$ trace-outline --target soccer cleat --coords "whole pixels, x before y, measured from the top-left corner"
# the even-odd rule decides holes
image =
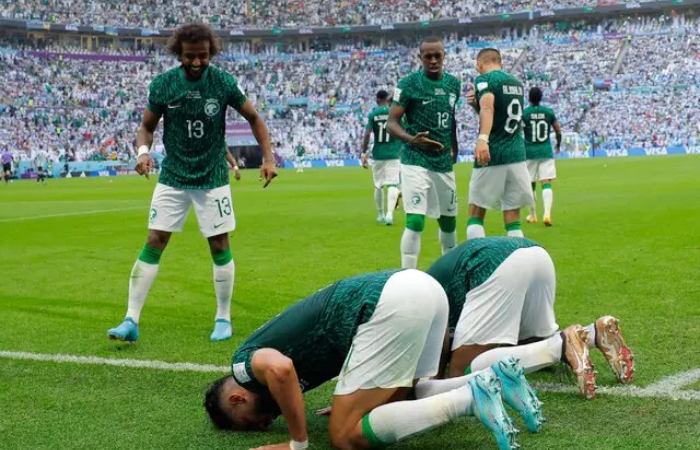
[[[134,342],[138,340],[139,336],[138,324],[130,317],[126,317],[121,324],[113,328],[108,330],[108,337],[113,340],[116,340],[128,342]]]
[[[561,332],[563,343],[563,359],[569,365],[577,380],[578,387],[582,395],[587,399],[591,399],[595,397],[596,383],[596,373],[591,362],[588,347],[588,334],[582,326],[577,324],[568,327]]]
[[[626,384],[631,382],[634,374],[634,355],[630,348],[626,345],[621,333],[619,326],[619,320],[612,316],[604,316],[596,320],[595,325],[595,346],[602,352],[620,383]]]
[[[553,224],[550,216],[544,216],[543,218],[543,222],[546,227],[551,227]]]
[[[232,326],[230,321],[223,319],[216,319],[215,322],[214,329],[210,336],[210,341],[221,341],[229,339],[232,337]]]
[[[491,369],[478,373],[468,381],[473,397],[473,404],[472,409],[474,414],[493,434],[500,450],[511,450],[516,449],[520,446],[515,442],[515,438],[517,431],[507,413],[501,399],[501,389],[499,379]]]
[[[524,369],[520,364],[517,358],[509,356],[490,366],[501,382],[502,388],[502,396],[506,404],[515,409],[523,419],[529,431],[534,432],[540,431],[542,424],[545,420],[542,414],[541,408],[542,404],[537,397],[535,392],[528,383],[524,375]]]
[[[384,219],[384,223],[389,226],[392,225],[393,225],[393,214],[390,213],[386,215],[386,216]]]
[[[536,224],[538,221],[537,217],[534,215],[528,215],[526,218],[526,222],[532,224]]]
[[[379,224],[385,224],[385,219],[384,215],[380,213],[380,214],[377,215],[376,219],[376,223]]]

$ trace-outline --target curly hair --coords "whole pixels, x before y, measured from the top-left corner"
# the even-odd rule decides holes
[[[231,376],[229,375],[216,380],[207,390],[203,404],[212,422],[216,428],[224,430],[230,430],[234,428],[229,417],[221,406],[220,399],[221,393],[225,384]]]
[[[209,41],[210,45],[209,50],[212,57],[221,51],[219,41],[212,29],[207,25],[200,23],[194,23],[181,26],[176,30],[170,38],[167,45],[168,50],[179,57],[182,52],[182,42],[192,43],[204,41]]]

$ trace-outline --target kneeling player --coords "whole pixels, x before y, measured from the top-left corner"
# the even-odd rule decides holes
[[[341,280],[307,297],[261,327],[242,344],[233,356],[232,375],[220,379],[211,386],[205,396],[205,406],[212,421],[219,428],[239,430],[265,430],[280,413],[285,417],[292,442],[264,448],[307,449],[308,443],[303,393],[337,377],[329,425],[332,446],[341,449],[363,449],[393,443],[461,416],[476,415],[494,433],[501,449],[515,448],[515,430],[503,407],[500,395],[502,382],[505,399],[518,399],[522,415],[532,417],[539,413],[539,402],[534,398],[522,399],[532,392],[524,379],[522,368],[513,360],[501,361],[488,370],[460,379],[415,381],[436,375],[447,323],[448,306],[444,291],[437,282],[425,273],[409,270],[372,273]],[[414,385],[417,400],[403,401]]]
[[[527,373],[564,361],[570,366],[576,376],[579,389],[586,398],[593,398],[595,394],[595,373],[589,355],[589,348],[596,347],[603,353],[621,383],[628,383],[632,380],[634,365],[632,352],[626,345],[618,327],[618,319],[605,315],[589,326],[573,325],[559,333],[554,312],[555,290],[555,275],[554,266],[548,253],[534,242],[521,238],[500,237],[467,241],[437,260],[428,271],[446,290],[450,307],[449,327],[454,333],[451,350],[449,377],[461,376],[468,366],[473,371],[481,370],[503,357],[510,356],[519,358]],[[516,345],[527,342],[535,342],[528,345]]]

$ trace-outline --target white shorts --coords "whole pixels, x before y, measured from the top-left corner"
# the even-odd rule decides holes
[[[453,217],[457,215],[456,184],[454,172],[441,173],[432,171],[419,166],[400,164],[401,182],[401,192],[403,197],[404,209],[406,213],[419,214],[434,218],[442,216],[449,216]]]
[[[556,168],[554,158],[548,159],[539,159],[527,160],[526,162],[531,182],[552,179],[556,179]]]
[[[495,209],[504,211],[513,210],[532,204],[534,200],[531,187],[530,178],[525,161],[516,163],[473,169],[470,182],[469,195],[469,204],[473,204],[486,209]]]
[[[398,159],[392,159],[388,160],[373,160],[372,170],[374,186],[378,189],[388,185],[399,186],[400,176],[400,163]]]
[[[178,232],[182,230],[191,205],[193,205],[201,233],[206,238],[233,231],[236,225],[231,194],[229,185],[207,190],[187,190],[175,188],[158,183],[153,194],[149,216],[149,229],[171,232]]]
[[[408,269],[392,275],[385,284],[375,310],[369,321],[359,326],[339,377],[334,395],[347,395],[362,389],[411,387],[416,379],[435,376],[437,373],[448,320],[448,306],[446,294],[440,284],[426,273],[413,269]]]
[[[452,350],[464,345],[508,344],[514,345],[522,340],[535,337],[548,337],[554,334],[558,329],[554,312],[555,292],[556,285],[554,265],[548,253],[541,247],[520,248],[507,257],[503,262],[484,283],[466,294],[466,301],[455,329]]]

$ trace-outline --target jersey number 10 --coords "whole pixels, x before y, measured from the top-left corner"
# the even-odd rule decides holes
[[[549,139],[548,132],[548,125],[546,121],[542,120],[530,120],[531,132],[531,142],[545,142]]]

